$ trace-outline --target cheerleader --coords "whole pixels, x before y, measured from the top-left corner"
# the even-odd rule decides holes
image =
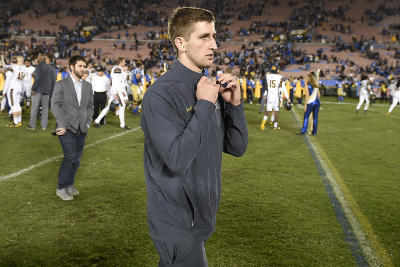
[[[318,88],[318,84],[315,78],[312,74],[308,74],[306,77],[305,96],[305,109],[303,126],[300,134],[305,134],[307,131],[308,122],[309,118],[309,116],[313,111],[313,127],[312,134],[315,135],[317,134],[318,119],[318,115],[320,107],[320,93]]]

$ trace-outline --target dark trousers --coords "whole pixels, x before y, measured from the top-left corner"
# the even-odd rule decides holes
[[[76,174],[80,164],[80,161],[84,147],[85,142],[86,134],[82,134],[78,128],[76,134],[69,130],[63,135],[58,136],[63,150],[64,156],[63,160],[60,167],[58,178],[58,189],[62,189],[70,186],[74,184]]]
[[[176,267],[188,267],[186,266],[195,267],[207,267],[208,265],[205,250],[205,244],[204,242],[192,244],[180,243],[169,243],[153,240],[158,253],[160,257],[160,260],[158,266],[161,267],[165,267],[169,266]]]
[[[100,92],[102,93],[96,92],[94,92],[94,97],[93,101],[94,107],[93,120],[94,120],[99,116],[99,112],[103,109],[105,108],[107,100],[107,93],[105,92]],[[103,124],[104,122],[105,117],[103,117],[100,122]]]
[[[247,89],[247,103],[254,101],[253,100],[253,90],[251,89]]]
[[[302,103],[303,90],[301,90],[301,97],[299,98],[297,98],[297,104],[301,105]]]
[[[307,133],[308,122],[311,112],[313,112],[313,127],[312,134],[315,135],[317,134],[318,119],[318,115],[320,106],[319,102],[318,104],[308,104],[307,106],[307,110],[305,111],[304,118],[303,127],[301,131],[301,132],[306,133]]]
[[[261,104],[263,96],[264,96],[265,90],[263,87],[261,90],[261,94],[259,99],[258,100],[258,104]]]
[[[291,103],[295,103],[293,102],[294,94],[293,89],[290,89],[290,99]]]

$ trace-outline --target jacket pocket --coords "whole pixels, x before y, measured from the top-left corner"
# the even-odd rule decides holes
[[[186,198],[189,208],[190,208],[190,212],[189,216],[191,221],[191,226],[194,227],[195,217],[195,211],[194,206],[192,200],[191,196],[190,198],[190,193],[187,191],[191,191],[185,186],[183,186],[183,188]]]

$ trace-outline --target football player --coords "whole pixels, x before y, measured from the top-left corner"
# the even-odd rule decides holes
[[[400,102],[400,78],[397,82],[395,89],[392,95],[393,101],[389,109],[387,114],[390,116],[392,111],[396,105]]]
[[[110,105],[113,101],[117,101],[119,105],[119,113],[120,125],[121,129],[126,130],[131,130],[125,123],[124,115],[125,111],[126,103],[128,102],[128,98],[125,86],[124,78],[127,78],[124,74],[127,69],[126,64],[124,58],[121,57],[117,59],[117,65],[112,68],[111,73],[111,83],[112,83],[110,91],[110,95],[107,107],[103,109],[99,116],[98,116],[94,122],[95,126],[99,128],[99,123],[104,116],[109,112]]]
[[[373,76],[369,79],[368,80],[368,76],[363,75],[361,79],[361,85],[359,91],[359,102],[356,109],[356,113],[358,113],[361,106],[364,102],[365,100],[364,112],[366,115],[370,103],[369,99],[369,95],[372,89],[372,84],[374,80]]]
[[[133,115],[139,115],[139,107],[141,104],[143,97],[143,83],[144,77],[142,77],[142,73],[140,68],[136,68],[133,72],[134,75],[132,81],[131,89],[133,96]]]
[[[263,120],[261,124],[261,130],[264,130],[270,112],[274,109],[274,120],[273,124],[274,126],[273,130],[279,130],[278,123],[279,119],[280,93],[282,93],[287,100],[290,105],[290,98],[287,93],[286,87],[283,84],[282,80],[283,76],[278,74],[267,74],[266,79],[267,89],[264,94],[267,98],[267,106],[265,114]]]
[[[17,57],[13,56],[11,59],[11,65],[6,70],[6,79],[4,88],[7,92],[7,97],[11,110],[13,118],[13,122],[5,126],[8,127],[19,127],[23,124],[21,123],[22,119],[22,109],[20,103],[21,95],[24,90],[24,80],[26,69],[23,64],[24,62],[23,57]]]
[[[28,100],[27,103],[28,108],[30,105],[31,90],[32,84],[33,75],[35,70],[35,67],[31,65],[31,63],[29,59],[26,59],[24,63],[24,64],[26,68],[26,73],[24,79],[24,93]]]

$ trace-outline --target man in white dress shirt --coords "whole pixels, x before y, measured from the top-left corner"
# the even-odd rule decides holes
[[[93,77],[92,82],[91,81],[94,94],[94,109],[93,120],[95,120],[98,116],[100,111],[104,109],[106,107],[107,97],[110,93],[110,89],[111,85],[110,80],[105,74],[105,68],[101,67],[100,67],[96,76]],[[95,123],[94,123],[96,127],[99,127],[99,124],[101,125],[105,125],[106,124],[105,117],[102,117],[99,123]]]

